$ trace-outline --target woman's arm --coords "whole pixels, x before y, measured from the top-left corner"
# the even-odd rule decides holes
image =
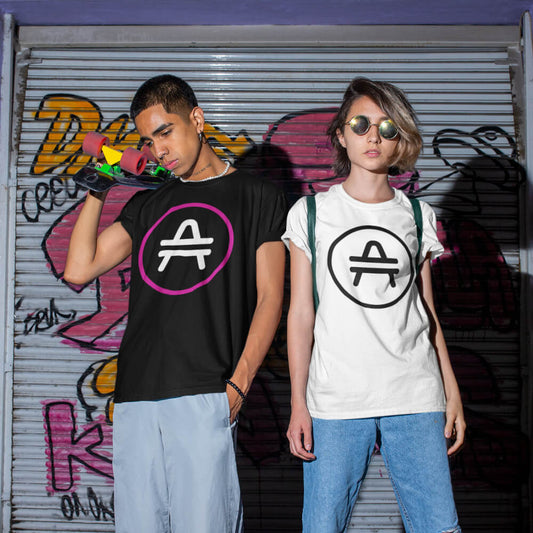
[[[461,398],[459,389],[452,366],[441,326],[435,310],[429,256],[424,261],[419,278],[420,293],[427,310],[431,325],[430,335],[437,354],[444,385],[446,400],[446,415],[445,438],[454,438],[454,443],[448,450],[448,456],[456,453],[462,446],[464,442],[466,426]]]
[[[310,460],[315,459],[314,454],[310,453],[313,445],[311,418],[307,408],[306,399],[306,391],[310,361],[313,344],[313,334],[315,315],[313,297],[311,264],[305,253],[290,241],[290,267],[291,290],[290,304],[287,323],[287,334],[288,354],[291,385],[291,417],[287,434],[292,454],[304,460]]]

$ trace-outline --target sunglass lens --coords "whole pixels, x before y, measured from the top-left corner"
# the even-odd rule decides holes
[[[391,140],[397,136],[398,132],[397,128],[391,120],[384,120],[379,126],[379,131],[381,136],[385,139]]]
[[[353,132],[358,135],[362,135],[366,133],[369,129],[370,125],[368,118],[362,115],[358,116],[354,116],[350,121],[350,126]]]

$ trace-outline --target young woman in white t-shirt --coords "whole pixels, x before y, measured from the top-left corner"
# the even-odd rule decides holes
[[[403,192],[389,185],[388,169],[412,170],[422,145],[414,110],[401,90],[390,84],[356,77],[349,85],[340,108],[327,130],[336,153],[334,169],[345,181],[316,196],[316,215],[311,214],[314,224],[316,259],[316,283],[313,276],[307,200],[303,197],[290,210],[284,240],[291,254],[291,299],[288,320],[288,348],[291,383],[291,419],[287,434],[292,454],[304,460],[304,490],[303,533],[342,533],[346,528],[376,443],[380,448],[393,485],[406,531],[420,533],[460,532],[451,486],[448,457],[462,447],[466,427],[460,394],[433,302],[430,262],[444,251],[436,236],[436,217],[430,205],[420,201],[421,219],[417,226],[413,205]],[[316,312],[313,296],[314,286],[319,297]]]

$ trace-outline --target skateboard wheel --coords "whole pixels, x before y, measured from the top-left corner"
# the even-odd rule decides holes
[[[126,148],[120,160],[120,168],[125,171],[131,173],[135,175],[140,175],[143,171],[146,166],[147,162],[147,156],[143,153],[133,148]]]
[[[103,158],[102,147],[105,145],[109,146],[110,142],[108,137],[96,132],[88,132],[85,136],[83,142],[82,147],[82,151],[91,156],[101,159]]]

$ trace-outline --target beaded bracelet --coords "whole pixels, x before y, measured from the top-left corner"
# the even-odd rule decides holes
[[[239,395],[242,399],[244,401],[246,400],[246,396],[240,388],[234,383],[230,380],[229,379],[225,379],[225,383],[226,383],[232,387]]]

